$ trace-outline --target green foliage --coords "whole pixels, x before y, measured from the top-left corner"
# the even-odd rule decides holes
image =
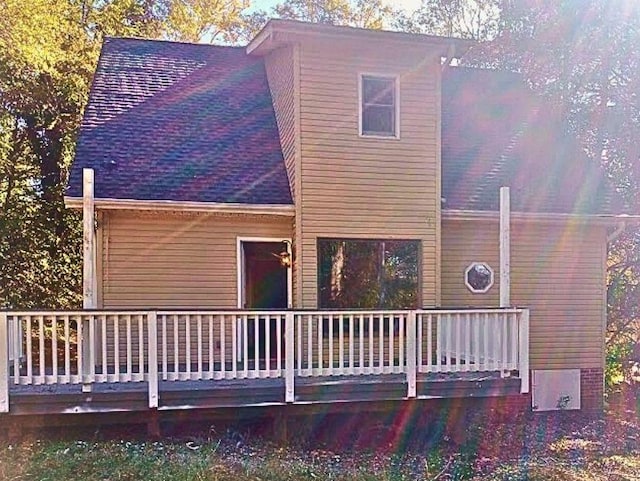
[[[247,2],[240,0],[213,2],[197,0],[34,0],[27,2],[19,0],[0,0],[0,156],[0,308],[64,308],[79,307],[81,283],[81,229],[79,215],[64,209],[63,196],[77,134],[104,35],[158,37],[195,41],[214,38],[220,32],[231,32]]]

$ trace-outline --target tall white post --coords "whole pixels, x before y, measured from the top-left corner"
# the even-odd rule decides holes
[[[0,312],[0,413],[9,413],[9,348],[8,325],[8,321],[6,313]],[[18,376],[18,372],[13,375]]]
[[[83,169],[83,309],[92,309],[97,307],[97,295],[96,288],[97,284],[95,264],[96,243],[95,228],[94,187],[94,173],[93,169]]]
[[[510,192],[509,187],[501,187],[500,190],[500,307],[510,307],[511,302],[510,299]]]
[[[83,169],[83,309],[95,309],[97,305],[97,285],[95,257],[96,251],[94,192],[94,169]],[[92,371],[91,360],[91,351],[94,347],[90,338],[90,327],[91,319],[83,315],[82,338],[78,340],[82,343],[82,353],[83,379],[90,377]],[[83,392],[91,392],[90,382],[83,381]]]

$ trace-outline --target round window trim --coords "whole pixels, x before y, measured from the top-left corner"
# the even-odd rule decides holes
[[[494,271],[488,263],[484,262],[480,262],[474,261],[465,269],[464,277],[464,281],[467,288],[473,293],[482,294],[488,292],[494,284]],[[479,267],[485,269],[489,272],[489,283],[483,288],[478,288],[473,286],[469,281],[469,275],[471,271]]]

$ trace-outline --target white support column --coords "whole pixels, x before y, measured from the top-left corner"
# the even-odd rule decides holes
[[[509,187],[501,187],[500,190],[500,307],[510,307],[511,302],[510,297],[510,192]]]
[[[294,358],[294,343],[295,339],[294,332],[294,314],[292,311],[288,311],[285,316],[285,391],[285,402],[292,403],[295,401],[295,375],[294,371],[295,367]]]
[[[530,373],[529,362],[529,309],[523,309],[520,315],[519,332],[519,373],[521,381],[521,393],[525,394],[529,392],[529,384],[530,382],[529,377]]]
[[[83,309],[95,309],[97,305],[96,251],[94,195],[94,169],[83,169]],[[82,355],[83,377],[90,376],[92,368],[91,363],[91,349],[94,349],[93,341],[90,337],[90,319],[83,319],[83,329],[84,337],[78,341],[83,343]],[[91,392],[91,383],[83,383],[82,392]]]
[[[7,318],[7,313],[0,313],[0,413],[9,413],[9,346]]]
[[[148,336],[148,378],[149,408],[157,408],[159,404],[159,397],[158,393],[159,389],[158,366],[158,358],[157,354],[158,344],[157,319],[157,314],[155,311],[147,312]]]
[[[83,169],[83,309],[92,309],[97,307],[97,284],[95,259],[96,247],[95,224],[94,195],[94,173],[93,169]]]
[[[417,359],[417,353],[418,349],[421,349],[422,339],[417,339],[416,310],[412,310],[408,312],[407,321],[406,350],[406,355],[407,395],[408,398],[416,398]]]

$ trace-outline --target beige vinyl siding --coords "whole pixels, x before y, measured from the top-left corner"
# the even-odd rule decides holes
[[[299,258],[299,249],[297,240],[300,236],[301,228],[299,221],[300,203],[296,200],[300,195],[301,190],[299,170],[299,146],[300,142],[299,129],[299,85],[297,55],[297,46],[285,46],[270,53],[265,59],[265,65],[279,132],[280,141],[292,195],[296,208],[292,238],[294,259]],[[299,263],[294,263],[292,271],[293,297],[293,307],[299,306],[300,276],[299,272],[301,268]]]
[[[105,214],[103,223],[102,258],[103,286],[102,298],[104,308],[163,308],[224,309],[237,307],[237,237],[265,237],[282,239],[292,237],[292,222],[291,218],[259,216],[227,216],[200,214],[186,215],[163,213],[136,213],[132,211],[114,211]]]
[[[300,45],[300,99],[301,171],[302,191],[298,199],[301,206],[301,228],[302,296],[303,308],[317,307],[317,239],[325,237],[388,239],[412,239],[422,241],[422,300],[425,307],[436,304],[437,241],[436,222],[438,214],[438,150],[439,94],[437,78],[440,74],[438,58],[428,56],[428,50],[406,48],[402,50],[352,41],[337,42],[309,40]],[[361,74],[399,75],[400,139],[381,139],[361,137],[359,133],[359,76]]]
[[[265,59],[265,65],[277,122],[281,145],[293,198],[296,198],[295,180],[296,140],[297,133],[296,128],[294,87],[294,75],[293,46],[285,46],[270,53]]]
[[[564,223],[512,222],[511,273],[511,304],[531,309],[530,344],[531,369],[587,368],[603,366],[605,299],[605,275],[606,233],[603,227]],[[497,221],[458,221],[444,220],[442,227],[442,302],[444,307],[497,306],[499,302],[499,230]],[[485,294],[471,294],[464,284],[464,270],[473,261],[489,262],[495,273],[495,285]]]

